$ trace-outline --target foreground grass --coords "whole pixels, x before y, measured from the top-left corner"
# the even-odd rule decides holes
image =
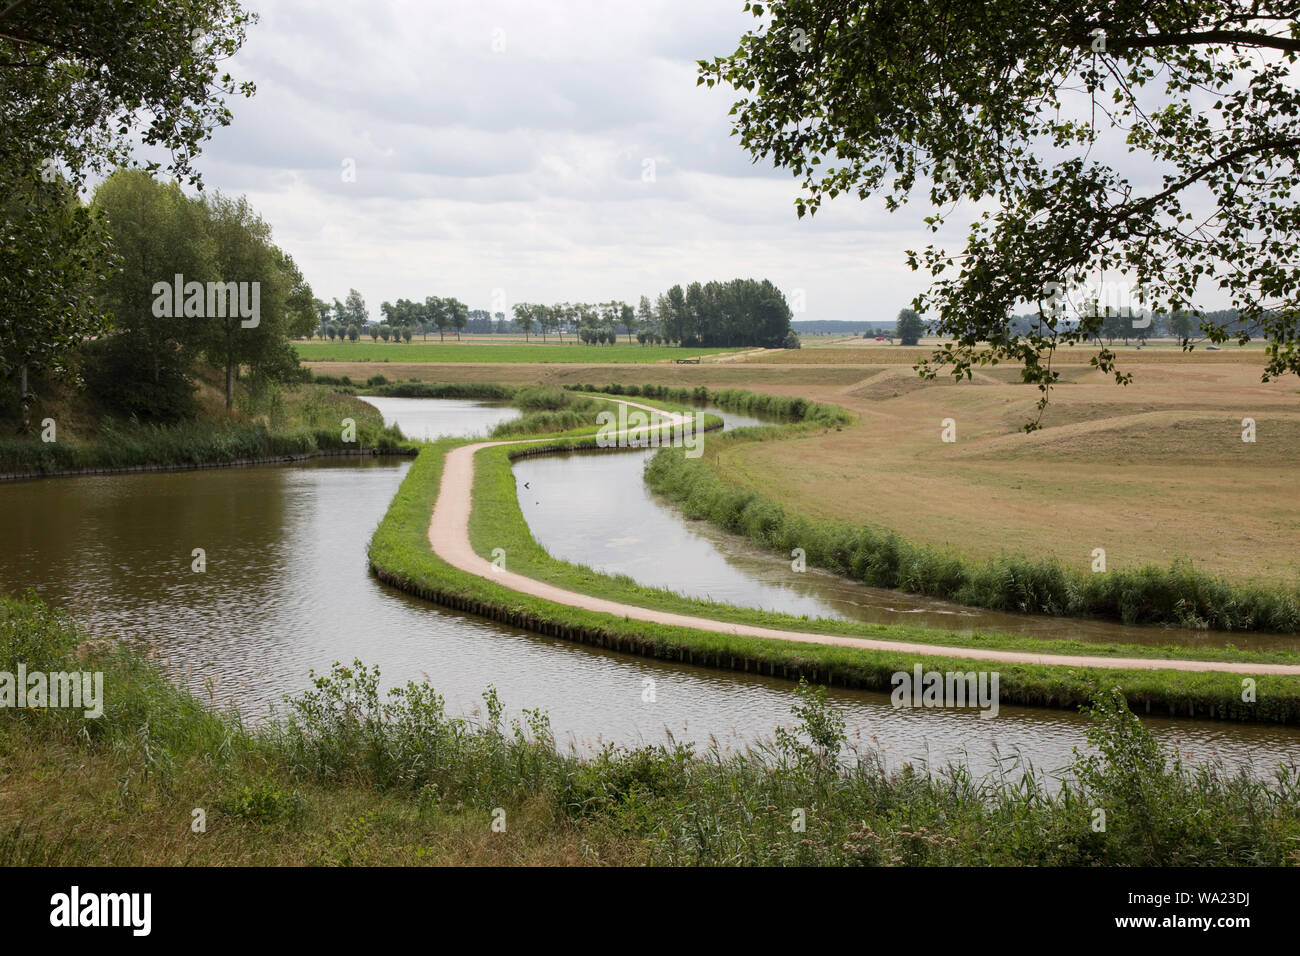
[[[1092,704],[1091,753],[1078,755],[1071,776],[1054,792],[1032,775],[978,781],[957,765],[933,776],[884,770],[874,754],[846,754],[842,720],[817,689],[801,686],[794,722],[769,745],[740,754],[696,753],[689,746],[607,747],[588,760],[558,752],[544,712],[525,712],[525,721],[506,726],[501,702],[489,687],[482,723],[448,715],[433,687],[414,683],[380,695],[378,671],[355,664],[314,679],[314,689],[289,702],[282,718],[255,728],[206,707],[121,647],[87,645],[69,620],[36,601],[0,598],[0,670],[104,671],[105,715],[92,721],[70,710],[0,710],[0,865],[459,864],[950,865],[1280,865],[1300,863],[1300,772],[1289,766],[1268,781],[1206,768],[1186,768],[1154,741],[1117,695],[1100,694]],[[205,811],[205,832],[195,831],[195,809]],[[1095,829],[1098,809],[1105,811],[1105,829]]]
[[[359,343],[295,343],[294,348],[302,361],[484,363],[588,363],[641,364],[734,352],[739,350],[723,348],[689,348],[621,344],[609,346],[594,346],[564,343],[499,344],[417,343],[403,344]]]

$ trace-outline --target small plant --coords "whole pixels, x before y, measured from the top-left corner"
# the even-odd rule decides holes
[[[261,825],[296,819],[302,815],[305,805],[302,797],[295,791],[285,791],[267,779],[251,784],[245,784],[222,798],[217,805],[220,810],[232,816]]]

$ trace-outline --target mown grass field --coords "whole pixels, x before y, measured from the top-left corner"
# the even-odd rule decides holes
[[[735,349],[682,348],[621,343],[610,346],[602,346],[549,342],[487,344],[446,342],[375,343],[368,341],[353,343],[321,342],[298,342],[293,345],[303,361],[353,362],[524,363],[588,363],[643,364],[685,358],[727,354]]]
[[[1233,362],[1182,361],[1147,365],[1144,357],[1131,385],[1121,388],[1093,369],[1067,369],[1068,383],[1057,388],[1035,434],[1020,430],[1035,414],[1036,389],[977,372],[973,383],[924,383],[908,368],[884,369],[855,385],[753,386],[757,389],[839,403],[861,417],[855,426],[790,442],[727,447],[707,460],[727,482],[776,498],[795,513],[891,530],[910,540],[972,558],[1011,553],[1057,558],[1069,566],[1091,568],[1093,548],[1105,549],[1108,569],[1189,559],[1197,569],[1241,582],[1295,584],[1300,577],[1295,545],[1300,526],[1297,468],[1300,464],[1300,396],[1294,379],[1261,384],[1258,368]],[[955,422],[957,442],[942,442],[943,420]],[[1256,441],[1242,442],[1245,418],[1255,420]]]

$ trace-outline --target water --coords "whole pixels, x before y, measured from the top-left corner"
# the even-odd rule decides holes
[[[687,520],[676,504],[649,491],[641,478],[644,466],[657,450],[629,450],[618,454],[588,453],[522,458],[513,464],[519,504],[534,538],[554,557],[611,574],[625,574],[644,585],[670,589],[684,595],[769,611],[888,625],[914,625],[972,634],[979,631],[1021,634],[1047,639],[1160,646],[1223,647],[1230,643],[1244,649],[1296,649],[1296,636],[1126,626],[1115,622],[1005,613],[864,585],[813,567],[796,573],[790,559],[756,547],[744,537],[718,529],[704,520]],[[712,407],[705,410],[724,417],[729,428],[765,424],[755,419]]]
[[[512,714],[536,706],[548,711],[558,738],[584,750],[601,742],[661,742],[667,729],[679,740],[737,748],[770,737],[778,725],[790,725],[791,686],[783,681],[627,657],[512,629],[429,605],[378,583],[366,571],[365,548],[410,462],[332,459],[311,464],[44,480],[0,485],[0,588],[11,594],[33,587],[49,601],[65,606],[97,634],[117,636],[152,650],[174,676],[201,695],[255,717],[309,686],[308,671],[358,657],[381,668],[385,687],[426,678],[446,697],[451,712],[471,713],[486,685],[494,683]],[[1065,766],[1083,738],[1084,720],[1074,713],[1003,706],[995,720],[979,720],[974,712],[893,710],[886,695],[835,690],[829,696],[845,713],[851,739],[860,746],[880,746],[887,763],[965,761],[977,774],[993,770],[999,758],[1020,754],[1047,771]],[[1193,759],[1221,758],[1229,765],[1271,766],[1300,752],[1300,734],[1294,729],[1221,723],[1155,720],[1148,724]],[[401,425],[445,416],[480,431],[483,419],[435,400],[405,399],[391,410]],[[597,500],[600,480],[590,476],[568,490],[579,500]],[[645,496],[639,479],[622,487],[624,502]],[[192,550],[206,549],[207,572],[192,572]],[[656,680],[656,702],[641,702],[644,678]]]
[[[403,432],[408,438],[420,440],[433,440],[444,437],[467,437],[473,435],[488,435],[496,425],[519,416],[519,411],[508,405],[470,400],[447,399],[429,400],[373,396],[362,399],[377,408],[383,414],[385,425],[399,424]]]

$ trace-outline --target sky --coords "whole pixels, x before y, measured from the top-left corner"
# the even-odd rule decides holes
[[[797,219],[793,203],[800,190],[790,173],[753,160],[730,133],[731,88],[697,86],[697,60],[729,54],[756,21],[738,0],[530,0],[364,0],[247,0],[260,17],[239,54],[225,65],[237,81],[252,80],[259,88],[253,99],[232,98],[233,124],[214,133],[197,164],[207,188],[247,195],[322,299],[345,298],[350,288],[360,290],[375,321],[382,301],[453,295],[473,309],[508,312],[515,302],[638,300],[693,281],[768,278],[784,291],[797,320],[892,321],[930,278],[907,268],[905,252],[936,241],[921,220],[931,211],[924,194],[891,215],[880,198],[843,197],[826,202],[814,218]],[[1139,187],[1159,183],[1158,171],[1127,156],[1121,142],[1105,155]],[[939,238],[953,252],[961,247],[968,218],[953,219]]]
[[[754,21],[739,0],[647,0],[643,2],[449,2],[445,0],[251,0],[260,17],[239,54],[225,65],[236,79],[256,82],[256,96],[229,100],[234,122],[214,134],[198,163],[206,188],[245,195],[273,228],[276,242],[294,256],[318,297],[329,300],[359,289],[376,320],[382,300],[453,295],[472,307],[503,311],[519,301],[630,301],[693,281],[768,278],[784,291],[798,319],[891,320],[925,285],[905,264],[904,250],[926,244],[922,207],[890,216],[880,201],[836,200],[810,220],[795,217],[796,180],[786,171],[755,164],[730,133],[731,90],[696,86],[696,60],[728,54]]]

